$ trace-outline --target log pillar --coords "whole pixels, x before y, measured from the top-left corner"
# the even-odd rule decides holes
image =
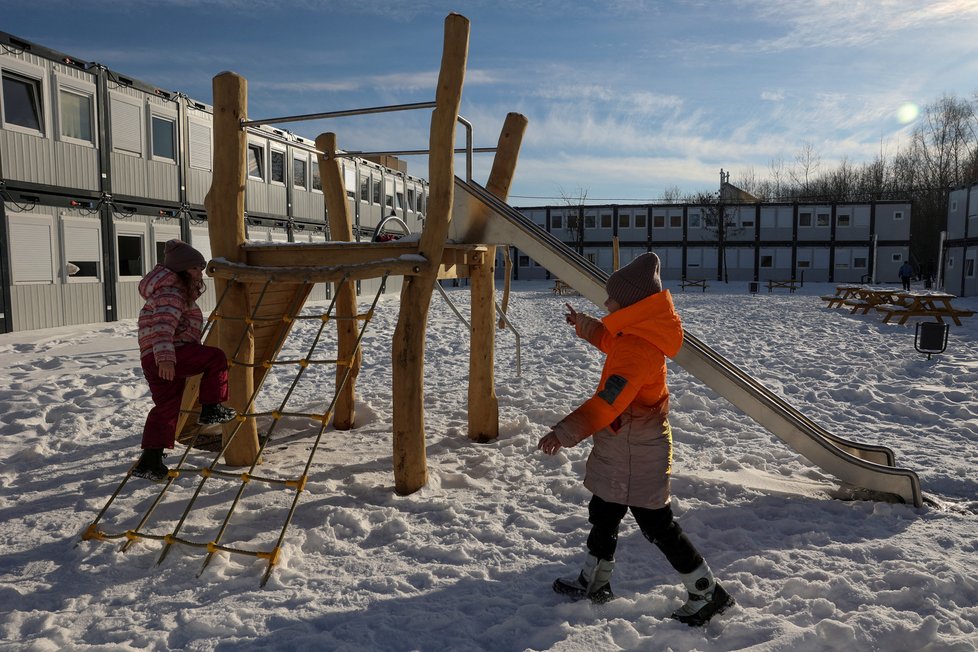
[[[454,161],[455,133],[468,50],[469,22],[465,17],[453,13],[446,17],[444,31],[444,46],[435,100],[436,106],[432,113],[429,146],[429,197],[426,223],[420,239],[419,252],[427,261],[419,275],[405,278],[402,286],[398,324],[395,329],[392,356],[393,396],[393,460],[396,492],[401,495],[411,494],[427,483],[424,423],[423,375],[424,371],[424,344],[429,306],[449,227],[454,196]]]
[[[471,294],[470,349],[468,399],[468,437],[479,442],[490,441],[498,437],[499,426],[498,403],[494,386],[495,302],[494,272],[495,266],[495,247],[490,247],[481,264],[471,266]],[[486,189],[502,201],[506,201],[516,166],[521,143],[527,124],[525,116],[511,112],[506,118],[498,140],[496,152]],[[475,217],[481,222],[474,230],[484,232],[489,215],[489,211],[483,210]]]
[[[333,425],[338,430],[350,430],[355,424],[355,387],[361,364],[361,353],[356,347],[359,326],[354,318],[357,314],[356,285],[350,280],[344,283],[334,283],[335,302],[338,330],[337,360],[350,362],[350,372],[345,385],[339,392],[334,406]],[[322,180],[331,241],[353,241],[353,225],[345,190],[340,161],[336,156],[337,146],[336,133],[324,133],[316,138],[316,148],[325,155],[318,157],[320,173]],[[336,383],[338,387],[347,373],[347,365],[339,364],[336,370]]]
[[[214,111],[214,150],[212,184],[205,200],[211,249],[213,258],[224,258],[231,262],[246,262],[241,246],[246,239],[244,217],[244,195],[246,179],[247,136],[240,123],[247,116],[247,81],[234,73],[222,72],[213,79]],[[235,420],[223,426],[224,445],[228,443],[231,433],[236,432],[225,452],[225,462],[232,466],[251,466],[258,457],[259,444],[255,419],[249,416],[240,426]],[[237,353],[238,360],[250,364],[254,362],[255,347],[253,326],[242,321],[222,320],[216,324],[217,344],[228,356]],[[254,391],[254,376],[252,368],[232,363],[229,372],[229,405],[241,413],[252,412],[250,401]],[[217,296],[222,296],[226,285],[230,284],[221,306],[221,315],[237,317],[250,317],[251,309],[247,288],[244,284],[217,278],[215,282]]]

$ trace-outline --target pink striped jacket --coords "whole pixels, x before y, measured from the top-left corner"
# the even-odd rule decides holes
[[[203,323],[202,312],[196,304],[196,297],[190,298],[180,277],[174,272],[162,265],[158,265],[141,280],[138,290],[146,302],[138,317],[138,339],[141,358],[153,352],[157,364],[176,360],[175,348],[185,343],[196,343],[200,341]]]

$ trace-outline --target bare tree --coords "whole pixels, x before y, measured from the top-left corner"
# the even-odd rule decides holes
[[[684,195],[681,189],[676,185],[664,189],[662,195],[663,201],[667,203],[679,203],[683,201]]]
[[[735,204],[727,204],[722,200],[717,192],[701,192],[686,196],[686,202],[701,208],[703,230],[710,235],[704,235],[704,239],[710,237],[717,242],[717,250],[718,280],[729,282],[726,254],[726,243],[730,236],[739,234],[743,232],[743,227],[739,226],[739,216],[741,207]]]
[[[820,166],[821,158],[814,146],[811,142],[806,142],[795,156],[795,165],[789,170],[793,183],[801,188],[801,193],[805,198],[810,198],[812,194],[811,189],[811,183]]]
[[[569,213],[574,212],[573,216],[569,214],[567,217],[567,229],[574,229],[575,237],[575,246],[579,254],[583,255],[584,241],[584,207],[587,201],[588,189],[580,186],[572,193],[566,192],[562,186],[558,186],[558,191],[562,199],[563,204],[576,210],[567,212]]]

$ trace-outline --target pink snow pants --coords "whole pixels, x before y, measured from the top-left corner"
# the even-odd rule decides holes
[[[141,448],[174,448],[177,422],[186,379],[202,373],[199,395],[201,403],[222,403],[228,399],[228,370],[226,355],[220,348],[191,343],[176,347],[175,377],[171,382],[160,378],[154,355],[150,353],[141,359],[141,366],[149,385],[154,405],[147,417],[142,436]]]

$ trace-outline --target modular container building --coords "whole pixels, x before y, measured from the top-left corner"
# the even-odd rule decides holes
[[[204,199],[210,187],[213,157],[212,106],[161,88],[0,31],[0,333],[136,317],[143,303],[136,290],[141,277],[162,259],[163,243],[176,236],[190,243],[211,258]],[[246,220],[248,240],[303,242],[328,241],[329,235],[315,142],[279,128],[261,126],[248,128]],[[357,241],[372,239],[381,221],[394,214],[413,232],[422,229],[427,201],[427,181],[407,174],[402,164],[390,166],[352,156],[343,159],[343,174]],[[211,310],[215,300],[213,290],[200,299],[201,308]],[[311,297],[327,299],[329,287],[320,283]],[[379,280],[363,281],[362,292],[375,293]],[[399,289],[400,278],[388,282],[388,292]]]
[[[978,257],[978,181],[971,184],[954,188],[949,192],[948,205],[947,229],[944,235],[941,254],[941,280],[946,291],[961,296],[978,296],[978,278],[976,278],[976,257]]]
[[[522,207],[519,211],[606,271],[613,271],[613,241],[617,238],[621,266],[647,251],[655,251],[660,258],[662,276],[666,281],[698,278],[736,282],[796,279],[800,281],[848,283],[898,281],[897,270],[910,255],[910,202],[879,201],[868,203],[803,204],[797,203],[662,204]],[[527,255],[514,251],[514,268],[517,278],[531,279],[549,278],[549,274]]]

